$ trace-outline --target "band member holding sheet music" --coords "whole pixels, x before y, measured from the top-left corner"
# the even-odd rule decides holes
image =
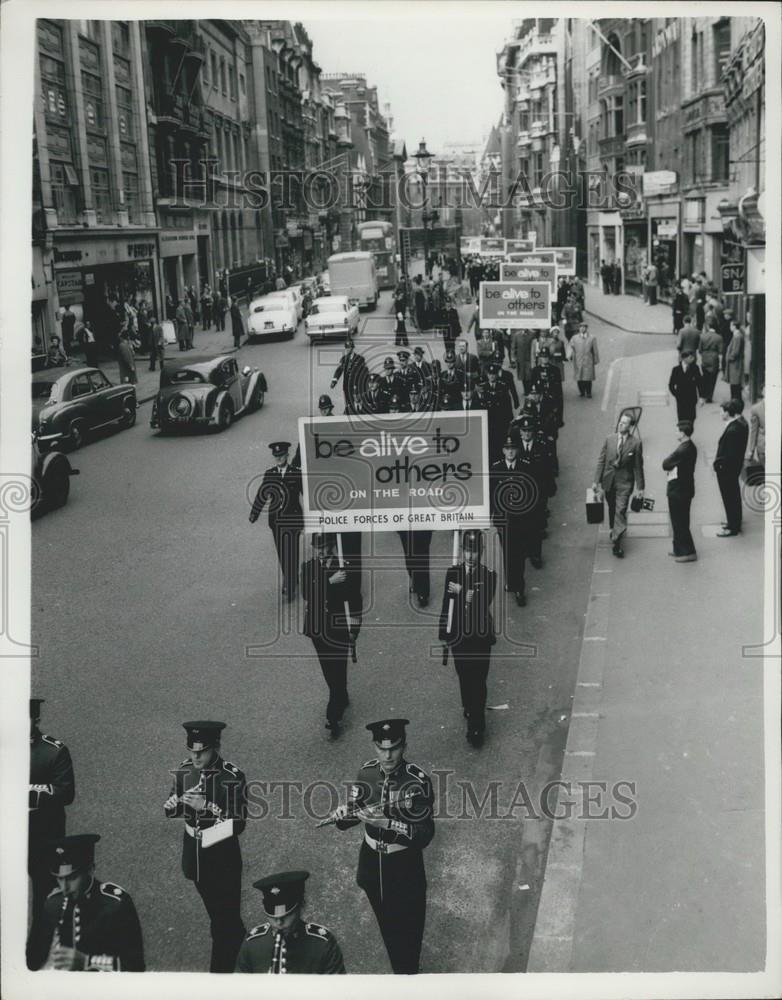
[[[246,932],[240,913],[242,859],[238,837],[244,829],[246,818],[246,785],[244,773],[220,755],[220,735],[226,723],[211,721],[193,721],[182,724],[187,733],[187,748],[191,755],[175,769],[173,788],[163,807],[168,818],[184,817],[182,869],[186,879],[194,882],[210,917],[212,944],[210,972],[233,972],[238,952]]]
[[[462,536],[463,561],[447,568],[439,628],[439,639],[452,654],[459,681],[464,715],[467,720],[467,741],[476,748],[483,744],[485,728],[485,710],[487,695],[487,679],[490,663],[491,648],[495,640],[493,622],[490,609],[496,590],[496,572],[487,568],[481,561],[483,537],[479,530],[466,530]]]

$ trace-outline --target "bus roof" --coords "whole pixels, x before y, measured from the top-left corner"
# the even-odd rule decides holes
[[[371,251],[350,251],[335,254],[329,257],[327,263],[347,261],[372,260],[374,259]]]

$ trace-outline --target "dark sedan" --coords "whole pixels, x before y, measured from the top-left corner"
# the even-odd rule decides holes
[[[240,370],[236,359],[232,354],[209,358],[193,358],[174,364],[165,365],[161,375],[160,389],[153,403],[150,425],[163,433],[176,430],[205,429],[226,430],[235,418],[258,409],[263,405],[267,388],[265,376],[257,369],[246,366]]]
[[[32,373],[32,429],[37,435],[39,448],[43,451],[53,447],[79,448],[89,433],[108,425],[115,424],[125,428],[132,427],[136,419],[136,394],[134,386],[126,384],[114,385],[99,369],[86,367],[48,369]]]

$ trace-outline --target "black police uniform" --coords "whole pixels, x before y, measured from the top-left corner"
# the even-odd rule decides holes
[[[136,910],[130,895],[118,885],[92,878],[87,890],[77,899],[70,899],[56,888],[47,897],[28,952],[28,966],[35,971],[45,966],[52,950],[57,944],[75,949],[84,956],[83,970],[88,971],[119,971],[144,972],[145,968],[142,933]],[[100,838],[96,835],[57,838],[51,843],[50,858],[54,863],[52,874],[66,875],[90,868],[94,858],[94,843]]]
[[[249,520],[253,524],[268,503],[269,507],[268,523],[272,532],[283,579],[283,594],[291,598],[295,594],[298,572],[298,560],[299,540],[303,526],[303,513],[301,504],[302,484],[302,473],[299,467],[289,464],[281,471],[277,465],[266,470],[251,509]]]
[[[489,459],[490,463],[498,461],[502,454],[502,447],[509,423],[513,416],[513,406],[511,396],[506,385],[497,381],[493,385],[488,381],[483,383],[482,390],[483,402],[488,415],[488,437]]]
[[[537,365],[531,369],[531,384],[539,382],[546,387],[546,394],[552,400],[556,418],[555,422],[557,428],[562,425],[563,405],[563,374],[555,364],[551,363],[546,366]],[[541,406],[541,416],[543,416],[544,406]]]
[[[285,935],[283,944],[269,923],[261,924],[250,931],[240,950],[235,969],[236,973],[313,974],[344,974],[346,970],[340,947],[331,931],[319,924],[300,920]]]
[[[483,734],[485,727],[485,709],[491,648],[495,641],[494,628],[490,607],[496,591],[496,573],[481,563],[472,568],[461,562],[446,571],[439,627],[439,640],[450,648],[459,681],[462,706],[468,722],[468,738]],[[460,593],[453,595],[448,592],[451,581],[461,586]],[[453,610],[449,618],[451,602]]]
[[[542,557],[541,550],[547,500],[555,493],[554,479],[550,456],[540,442],[533,439],[527,448],[523,442],[519,445],[518,462],[524,475],[532,486],[531,492],[537,501],[525,516],[523,528],[525,554],[536,564]]]
[[[406,405],[408,401],[407,388],[404,382],[397,371],[386,370],[386,372],[380,380],[379,385],[379,390],[383,400],[383,404],[385,408],[385,412],[389,412],[391,401],[394,396],[398,397],[402,406]]]
[[[49,842],[65,835],[66,824],[65,807],[73,802],[75,794],[75,781],[70,751],[61,741],[43,733],[36,727],[30,739],[30,771],[28,821],[28,873],[31,879],[32,899],[32,920],[30,934],[32,938],[42,913],[46,897],[57,883],[50,871],[50,859]],[[32,699],[31,704],[31,717],[38,718],[38,709],[32,705],[39,705],[43,699]]]
[[[465,382],[465,378],[463,369],[455,367],[451,369],[446,368],[440,373],[437,390],[437,409],[444,411],[453,411],[462,409],[461,395]]]
[[[365,824],[365,838],[360,850],[356,883],[364,890],[376,916],[394,974],[413,974],[418,972],[425,921],[427,885],[422,851],[434,837],[433,791],[430,779],[421,768],[402,759],[391,775],[384,774],[377,759],[371,759],[363,765],[351,790],[351,805],[383,805],[385,814],[391,819],[391,829]],[[337,829],[343,830],[358,824],[360,820],[347,818],[336,822]],[[412,795],[407,805],[395,806],[406,795]]]
[[[419,395],[423,393],[424,389],[424,378],[420,370],[413,364],[409,363],[405,366],[400,367],[396,373],[403,387],[404,397],[409,401],[410,393],[417,391]]]
[[[212,943],[210,972],[229,972],[233,970],[237,954],[246,931],[240,915],[242,860],[239,839],[246,823],[246,785],[244,773],[233,764],[222,759],[217,748],[217,756],[210,766],[201,772],[188,757],[176,769],[172,792],[164,807],[167,818],[184,817],[182,869],[186,879],[193,881],[209,915]],[[206,847],[202,846],[203,833],[228,818],[233,820],[233,831],[231,835]],[[186,790],[198,790],[206,796],[205,809],[197,812],[179,800]],[[200,749],[191,742],[190,749]]]
[[[349,355],[343,356],[333,374],[331,384],[333,388],[341,377],[343,387],[345,414],[357,413],[356,407],[364,391],[367,375],[366,363],[363,356],[352,351]]]
[[[368,383],[357,405],[357,412],[366,415],[380,414],[388,412],[388,400],[385,393],[381,389],[379,379],[375,382],[368,382]]]
[[[327,722],[332,727],[339,723],[349,702],[347,687],[347,664],[349,652],[357,637],[360,629],[361,599],[353,580],[348,559],[344,568],[348,579],[343,583],[332,583],[329,578],[341,569],[337,558],[332,555],[326,559],[312,558],[303,564],[301,576],[302,596],[306,603],[303,632],[311,639],[329,690],[329,699],[326,712]],[[346,601],[352,624],[348,625],[345,612]]]

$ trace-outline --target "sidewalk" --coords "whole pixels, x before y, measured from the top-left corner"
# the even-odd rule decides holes
[[[672,334],[673,327],[671,305],[662,303],[652,306],[646,303],[639,296],[623,295],[607,295],[598,287],[585,283],[585,312],[604,322],[620,328],[626,332],[639,333]]]
[[[647,495],[656,498],[655,512],[631,515],[624,561],[612,557],[607,522],[597,533],[594,568],[562,774],[563,782],[606,781],[611,803],[629,812],[609,790],[618,782],[634,782],[635,816],[598,822],[603,803],[591,806],[573,791],[573,817],[554,820],[527,972],[755,971],[763,968],[766,948],[765,897],[763,697],[763,515],[747,505],[753,500],[745,492],[743,532],[736,538],[715,538],[724,515],[712,463],[722,425],[718,402],[699,408],[693,440],[699,450],[691,527],[700,559],[683,565],[668,557],[670,537],[662,460],[675,446],[675,409],[664,390],[675,355],[673,350],[624,359],[616,406],[638,403],[644,406],[640,429],[644,444]],[[727,385],[719,385],[719,399],[727,398]]]

